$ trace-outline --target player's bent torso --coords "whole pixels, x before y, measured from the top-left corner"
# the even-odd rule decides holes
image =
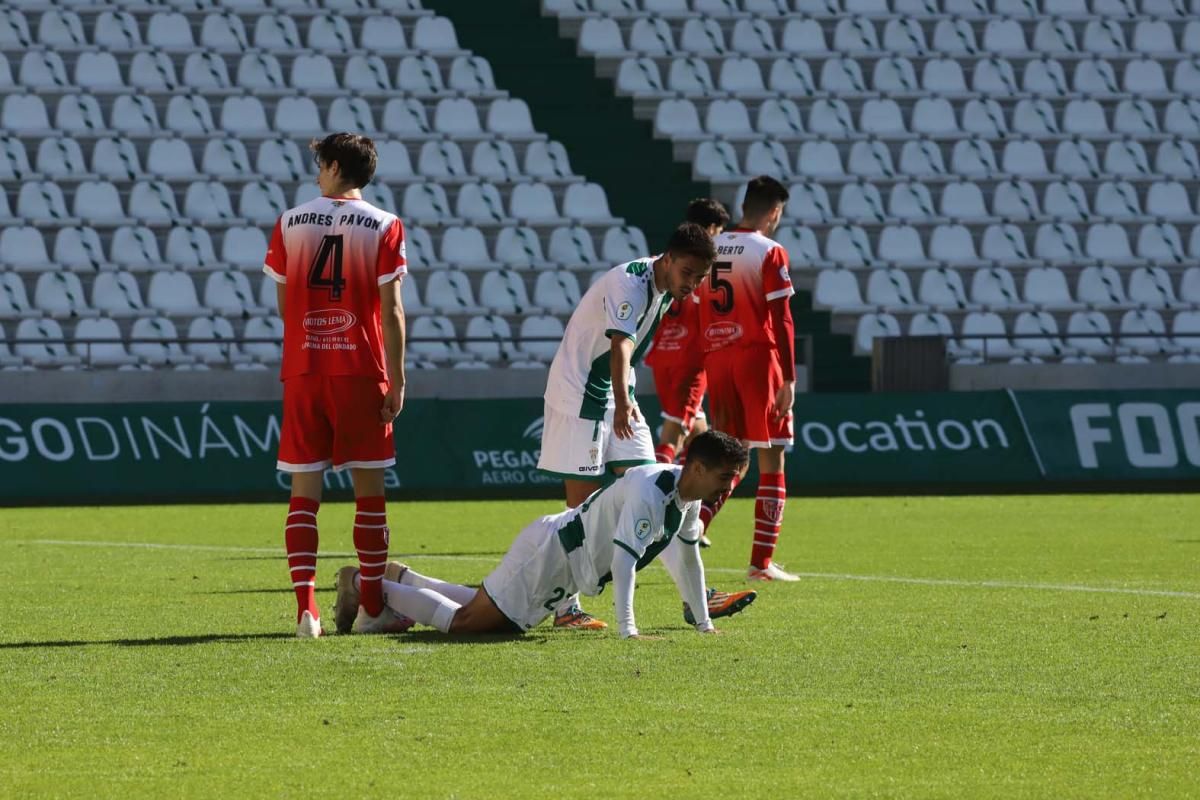
[[[277,222],[266,264],[267,274],[286,285],[282,380],[301,375],[353,375],[388,380],[380,320],[379,285],[404,276],[403,228],[398,217],[361,200],[320,197],[284,213]]]
[[[587,290],[571,317],[549,371],[545,400],[548,406],[564,414],[584,419],[599,420],[614,406],[610,362],[610,335],[629,335],[635,342],[631,367],[637,364],[653,339],[655,331],[670,302],[670,296],[657,290],[654,285],[653,258],[644,258],[614,267]],[[634,378],[631,368],[630,387],[632,391]]]
[[[649,564],[670,542],[673,537],[691,530],[698,522],[700,502],[683,503],[678,497],[677,485],[682,466],[655,464],[631,468],[619,479],[594,493],[580,506],[554,516],[558,537],[565,551],[577,590],[586,595],[597,595],[610,580],[614,548],[622,547],[636,556],[638,571]]]
[[[701,342],[706,355],[737,348],[761,346],[770,347],[775,345],[775,336],[770,323],[767,304],[774,299],[793,294],[786,251],[775,241],[757,232],[738,230],[720,234],[714,240],[717,256],[709,277],[698,290]]]

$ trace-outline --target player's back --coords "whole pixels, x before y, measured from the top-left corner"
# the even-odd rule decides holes
[[[264,270],[285,287],[284,353],[281,377],[305,374],[386,376],[380,319],[379,286],[405,274],[403,226],[398,217],[361,199],[319,197],[285,212],[276,223]]]
[[[726,348],[774,344],[774,334],[769,321],[768,304],[772,300],[793,294],[787,254],[784,248],[772,239],[756,231],[737,229],[719,234],[714,241],[717,256],[709,277],[698,290],[700,324],[705,352],[712,352]]]

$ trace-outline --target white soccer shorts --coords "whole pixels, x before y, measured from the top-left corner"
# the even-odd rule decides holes
[[[651,431],[644,418],[632,422],[634,436],[628,439],[618,439],[612,430],[614,410],[609,409],[603,420],[593,421],[562,413],[546,405],[538,468],[559,478],[581,480],[600,481],[606,470],[655,463],[654,445]]]
[[[561,601],[577,591],[565,551],[557,535],[557,521],[563,514],[541,517],[525,528],[516,538],[499,565],[483,581],[483,589],[504,615],[522,630],[531,629],[550,616]]]

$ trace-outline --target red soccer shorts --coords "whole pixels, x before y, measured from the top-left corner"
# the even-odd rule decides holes
[[[287,472],[305,472],[318,471],[331,466],[335,469],[356,467],[381,468],[395,465],[393,426],[380,424],[380,412],[389,386],[373,378],[357,376],[328,376],[309,374],[284,380],[283,415],[277,469]]]
[[[714,429],[748,442],[751,447],[765,448],[771,445],[791,445],[793,438],[793,417],[790,412],[779,422],[772,421],[770,410],[777,392],[783,385],[783,375],[776,351],[769,347],[730,347],[708,354],[705,361],[707,375],[711,425]]]
[[[695,365],[672,365],[661,367],[652,367],[657,395],[659,399],[663,418],[679,423],[685,431],[689,430],[695,418],[704,414],[701,409],[707,382],[703,366]]]

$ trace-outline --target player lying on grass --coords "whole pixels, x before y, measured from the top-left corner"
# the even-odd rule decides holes
[[[594,596],[612,581],[616,621],[621,637],[639,637],[633,610],[636,573],[659,555],[683,597],[685,618],[702,633],[716,632],[709,615],[712,608],[698,547],[700,504],[725,494],[748,460],[748,451],[738,440],[717,432],[706,432],[693,440],[684,466],[656,464],[630,468],[620,479],[594,492],[578,507],[537,519],[519,534],[501,562],[478,589],[427,577],[393,561],[385,568],[384,591],[386,605],[398,615],[452,634],[512,633],[528,631],[550,616],[563,598],[577,592]],[[357,569],[349,566],[339,571],[335,617],[339,632],[350,632],[359,601]],[[728,594],[712,616],[726,616],[738,612],[756,599],[753,591]],[[675,537],[679,545],[667,547]]]

